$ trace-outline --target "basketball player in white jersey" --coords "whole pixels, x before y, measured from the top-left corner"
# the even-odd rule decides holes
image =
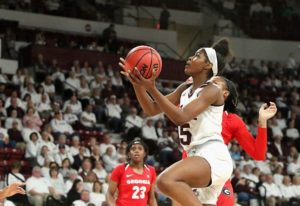
[[[189,87],[185,82],[181,85],[172,93],[166,96],[162,95],[155,86],[155,70],[153,76],[149,79],[145,79],[137,72],[137,76],[125,70],[123,58],[120,65],[125,71],[121,73],[126,76],[132,83],[139,102],[146,113],[152,116],[163,111],[169,118],[169,119],[179,126],[179,135],[181,143],[188,154],[187,158],[176,163],[169,167],[158,177],[157,184],[159,189],[165,194],[179,203],[184,206],[216,205],[218,195],[219,195],[224,184],[230,176],[232,172],[232,161],[230,155],[221,135],[221,126],[225,92],[229,92],[226,90],[222,91],[222,87],[226,85],[225,81],[220,87],[212,82],[206,83],[209,78],[218,74],[225,66],[225,57],[229,54],[228,41],[224,39],[215,44],[212,48],[202,48],[196,51],[195,55],[189,58],[185,67],[185,73],[193,78],[193,83]],[[200,202],[190,188],[203,188],[199,191]],[[147,92],[153,97],[151,98],[147,93]],[[180,108],[176,107],[179,103]]]

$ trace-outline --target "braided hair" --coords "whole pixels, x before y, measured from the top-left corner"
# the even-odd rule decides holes
[[[230,94],[229,95],[225,101],[224,110],[230,113],[237,113],[238,97],[238,93],[235,84],[230,80],[226,78],[224,78],[225,82],[226,82],[227,88]]]

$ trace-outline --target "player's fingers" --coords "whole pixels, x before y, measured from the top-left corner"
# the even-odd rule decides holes
[[[120,71],[121,74],[128,78],[129,75],[128,72]]]
[[[25,194],[26,193],[24,189],[22,188],[18,188],[17,192],[20,194]]]
[[[121,57],[120,56],[120,60],[124,65],[125,63],[125,59]]]
[[[139,80],[135,74],[133,74],[129,69],[128,73],[130,78],[133,82],[137,83]]]
[[[260,109],[266,109],[268,107],[267,103],[265,103],[261,105]]]
[[[119,62],[118,64],[124,71],[128,70],[125,68],[125,65],[123,63]]]
[[[154,80],[156,77],[157,73],[157,69],[155,67],[154,69],[153,67],[152,72],[151,80]]]
[[[140,80],[144,79],[143,78],[143,77],[140,72],[137,68],[136,66],[134,69],[136,77]]]

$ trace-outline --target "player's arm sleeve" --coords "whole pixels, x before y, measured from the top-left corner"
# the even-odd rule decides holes
[[[119,165],[114,168],[111,174],[111,176],[110,180],[115,182],[119,183],[122,173],[124,170],[125,169],[123,164],[121,165]]]
[[[257,134],[256,138],[249,132],[245,124],[242,119],[237,116],[235,123],[236,124],[236,128],[234,133],[234,137],[236,138],[238,142],[241,146],[253,159],[258,160],[265,160],[266,153],[267,147],[267,129],[258,127],[257,130]]]

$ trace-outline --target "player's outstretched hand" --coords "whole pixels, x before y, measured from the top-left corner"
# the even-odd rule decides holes
[[[265,103],[260,107],[259,114],[259,118],[262,119],[267,120],[271,118],[276,115],[277,109],[276,104],[274,102],[270,102],[269,105],[269,107],[267,103]]]
[[[16,194],[23,194],[23,195],[25,194],[25,190],[21,187],[25,185],[25,183],[19,182],[15,182],[17,183],[13,183],[2,190],[4,191],[2,192],[5,192],[5,196],[7,197],[12,196]]]

